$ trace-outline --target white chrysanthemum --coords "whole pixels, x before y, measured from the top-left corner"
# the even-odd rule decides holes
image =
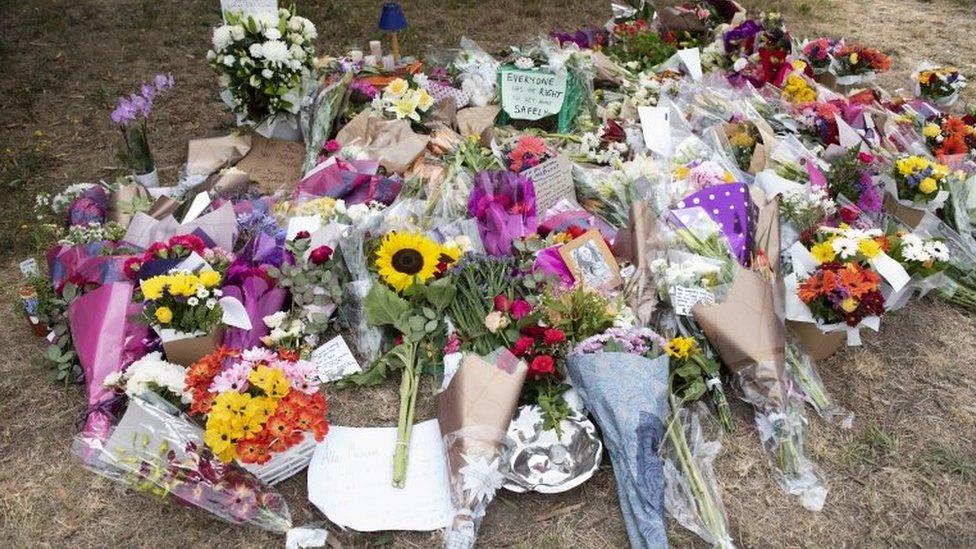
[[[253,43],[249,48],[249,53],[252,58],[262,58],[264,55],[263,44],[259,43]]]
[[[261,76],[266,79],[271,79],[274,73],[269,69],[263,69],[261,72]]]
[[[233,43],[233,38],[230,25],[223,25],[222,26],[215,28],[213,32],[212,39],[213,46],[215,50],[220,51]]]
[[[125,373],[126,383],[125,393],[130,396],[137,396],[149,389],[150,384],[178,395],[182,395],[185,387],[185,369],[181,366],[163,360],[160,352],[154,352],[146,355],[128,367]]]
[[[283,41],[277,40],[268,40],[262,44],[261,50],[264,58],[269,62],[275,64],[281,64],[287,62],[290,58],[290,54],[288,46]]]
[[[847,259],[854,256],[858,253],[858,242],[852,238],[840,237],[834,239],[832,242],[832,247],[835,253],[839,255],[843,259]]]

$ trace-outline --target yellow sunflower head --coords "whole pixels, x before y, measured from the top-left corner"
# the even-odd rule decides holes
[[[435,276],[438,264],[442,261],[443,250],[441,245],[419,233],[399,232],[391,232],[384,237],[376,253],[375,265],[382,281],[400,293],[415,282],[424,283]]]

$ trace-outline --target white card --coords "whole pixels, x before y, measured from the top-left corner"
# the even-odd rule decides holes
[[[703,75],[699,47],[686,49],[678,50],[676,54],[681,63],[693,80],[700,80]]]
[[[446,527],[453,517],[448,471],[442,437],[437,420],[429,420],[413,426],[404,488],[395,488],[392,484],[393,461],[397,432],[396,427],[366,428],[332,426],[324,441],[318,445],[308,470],[308,499],[331,521],[339,526],[366,532],[386,530],[432,531]]]
[[[361,367],[342,336],[340,334],[311,352],[310,359],[316,366],[319,378],[323,382],[335,381],[347,375],[362,371]]]
[[[320,215],[311,215],[309,216],[298,216],[289,218],[286,233],[286,240],[294,240],[299,232],[306,231],[311,234],[318,230],[322,224]]]
[[[523,171],[519,174],[532,180],[536,198],[536,212],[544,212],[563,199],[576,203],[575,189],[572,177],[572,163],[564,156],[558,155],[542,163]]]
[[[197,219],[205,210],[212,201],[208,192],[199,192],[194,198],[181,224],[187,224]]]
[[[277,14],[278,9],[277,0],[220,0],[221,10],[225,18],[226,23],[226,13],[240,13],[246,16],[252,16],[264,13],[268,13]]]
[[[676,314],[683,316],[690,316],[692,308],[698,303],[715,304],[715,295],[706,289],[693,287],[676,286],[672,289],[670,297],[672,306]]]
[[[40,274],[39,268],[36,259],[32,258],[27,258],[29,259],[24,260],[19,263],[19,267],[22,274],[25,278],[33,276],[39,276]]]
[[[645,146],[654,152],[667,158],[671,153],[671,139],[670,110],[665,107],[639,106],[638,110]]]
[[[457,352],[444,355],[443,359],[444,365],[444,371],[441,389],[445,389],[449,386],[450,382],[460,366],[463,353]]]

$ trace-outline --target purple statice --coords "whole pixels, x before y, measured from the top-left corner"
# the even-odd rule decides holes
[[[379,90],[371,84],[365,81],[357,79],[354,79],[349,86],[352,93],[356,98],[365,101],[370,101],[376,97],[379,93]]]
[[[588,354],[607,352],[621,352],[644,356],[660,353],[660,349],[666,345],[667,341],[653,330],[645,328],[614,328],[609,329],[603,333],[591,337],[579,343],[569,355]]]

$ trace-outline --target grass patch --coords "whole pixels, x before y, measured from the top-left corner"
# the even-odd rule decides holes
[[[849,460],[856,463],[874,466],[897,455],[900,443],[896,435],[873,423],[864,429],[847,445],[846,454]]]
[[[940,446],[930,449],[925,457],[926,461],[937,469],[954,476],[959,476],[966,480],[972,480],[976,479],[976,461],[971,457],[958,452],[950,448]]]

